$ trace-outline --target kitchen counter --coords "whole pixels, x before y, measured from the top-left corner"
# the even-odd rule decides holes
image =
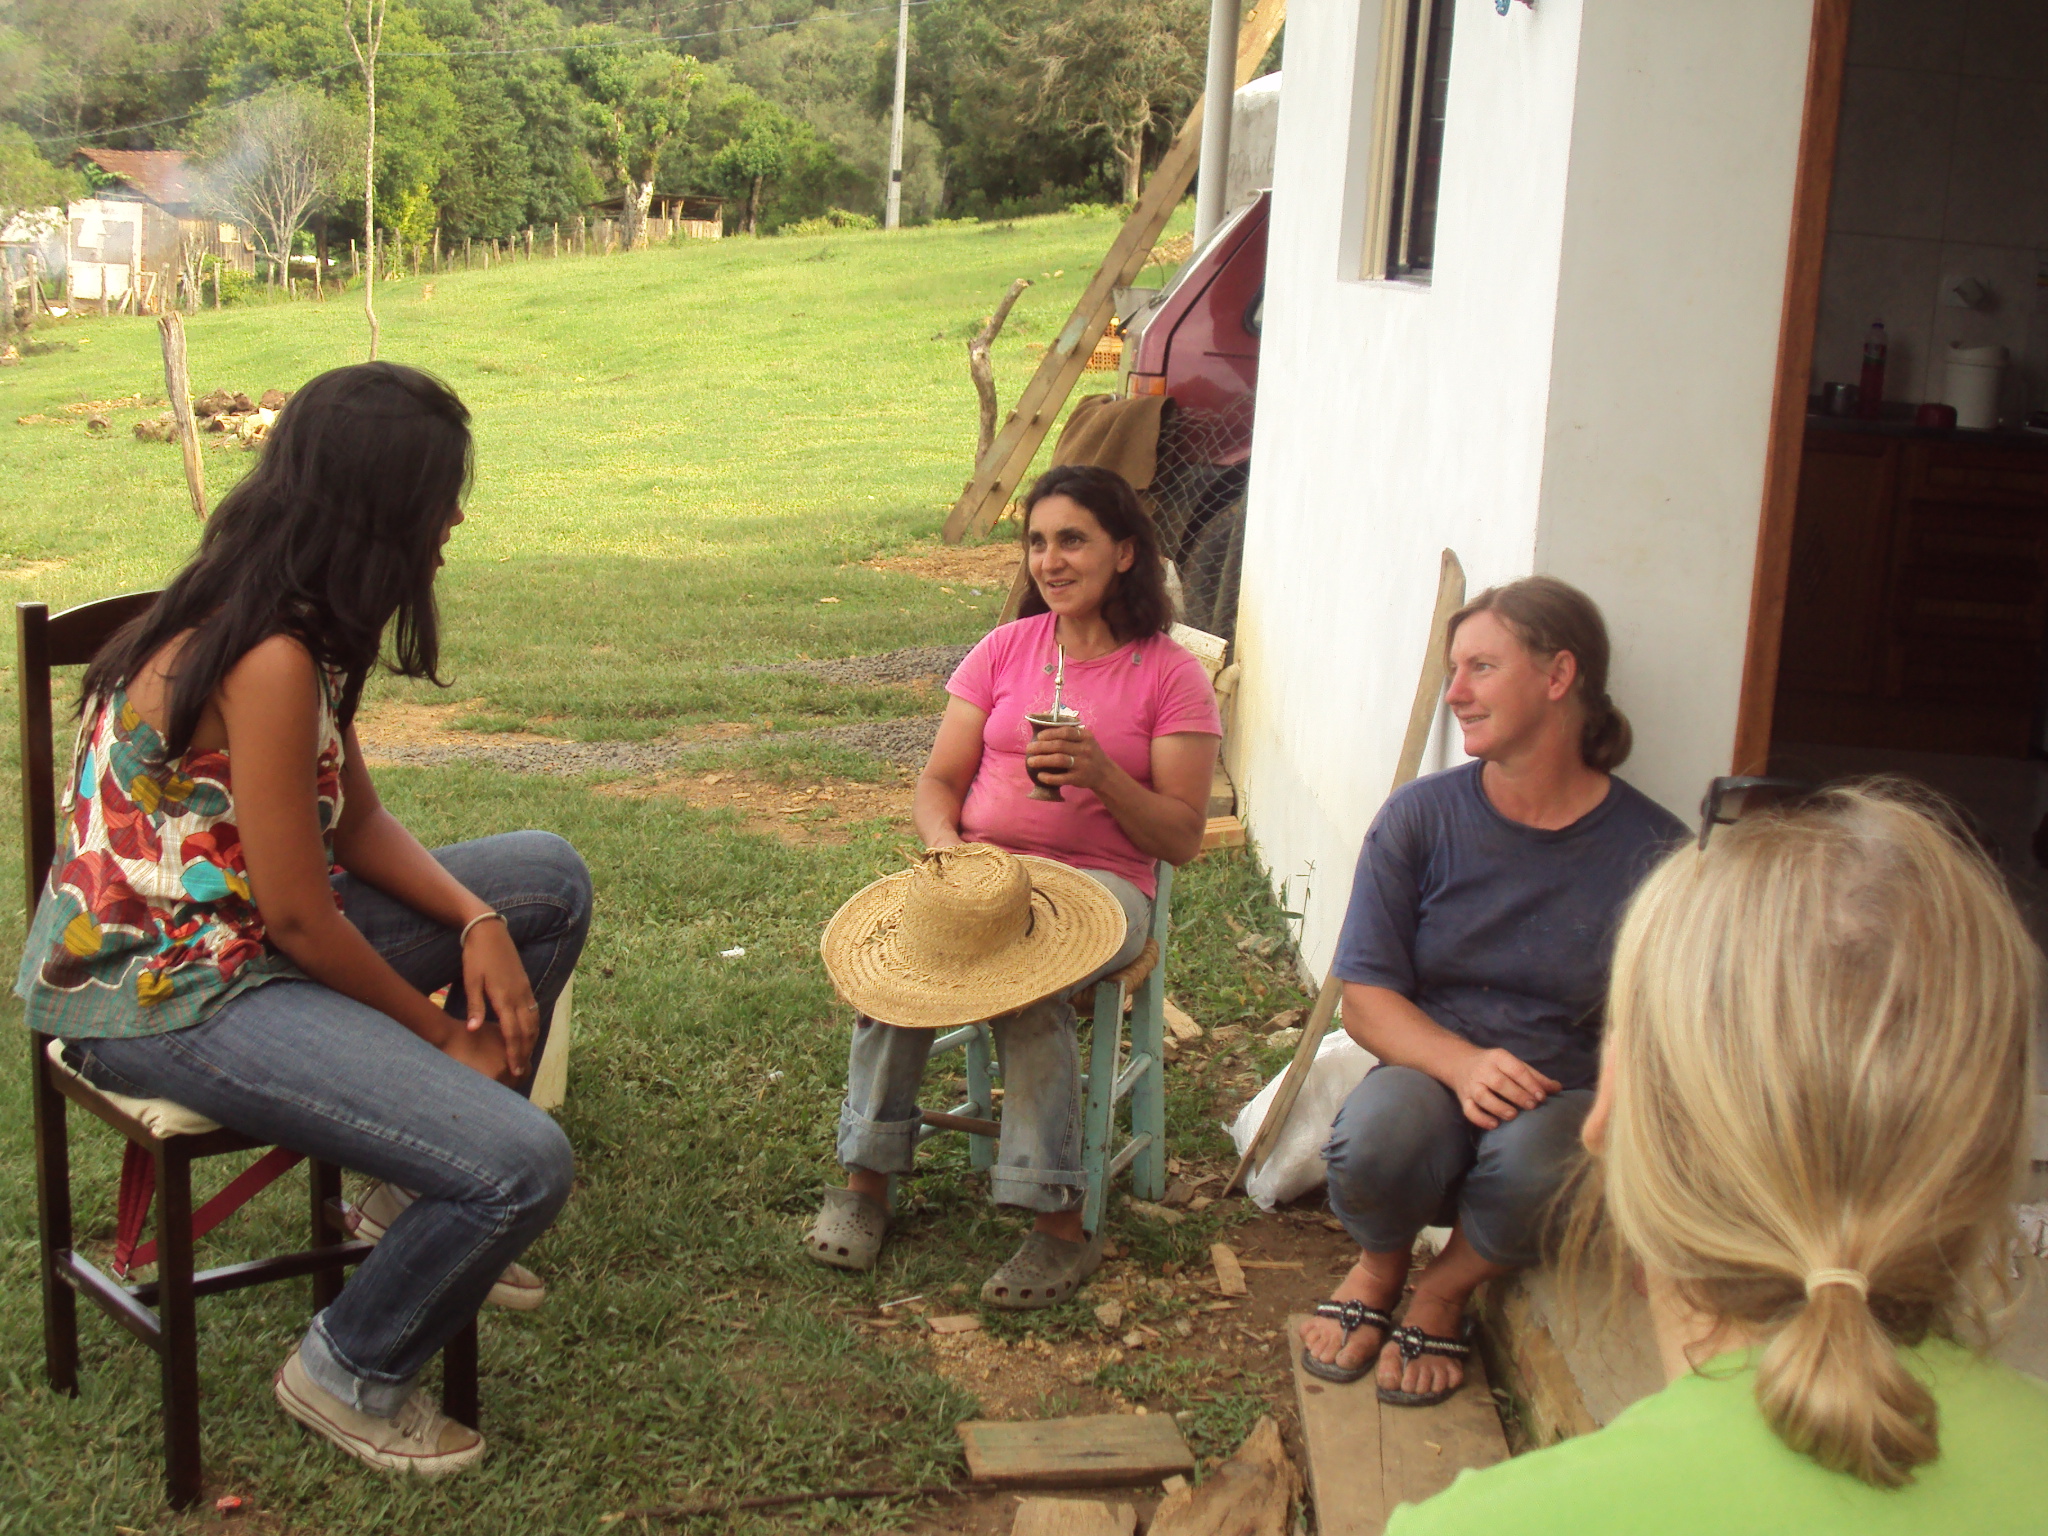
[[[1836,416],[1811,410],[1807,416],[1807,431],[1837,432],[2031,452],[2048,453],[2048,433],[2015,428],[1984,430],[1916,426],[1910,417],[1869,419]]]

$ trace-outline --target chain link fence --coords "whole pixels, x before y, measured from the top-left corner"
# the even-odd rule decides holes
[[[1250,395],[1217,410],[1172,409],[1162,422],[1155,473],[1149,492],[1165,553],[1174,560],[1181,579],[1184,623],[1227,640],[1234,640],[1243,545],[1244,513],[1254,401]]]

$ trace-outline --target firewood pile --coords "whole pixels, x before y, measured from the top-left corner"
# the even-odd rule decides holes
[[[192,407],[200,432],[221,434],[250,449],[262,441],[290,395],[287,391],[267,389],[254,401],[245,393],[219,389],[194,399]],[[178,439],[175,419],[169,412],[136,422],[133,431],[140,441],[174,442]]]

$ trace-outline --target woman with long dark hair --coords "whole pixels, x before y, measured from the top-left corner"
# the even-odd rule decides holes
[[[414,1378],[487,1299],[526,1308],[540,1300],[540,1282],[513,1261],[550,1225],[570,1191],[571,1151],[559,1128],[523,1097],[552,1010],[583,945],[590,915],[590,878],[575,850],[550,833],[513,833],[428,852],[379,804],[352,726],[363,684],[382,652],[399,675],[439,680],[434,581],[472,473],[468,411],[446,386],[416,370],[383,363],[336,369],[306,384],[279,415],[258,466],[219,503],[195,555],[149,612],[115,636],[86,671],[60,850],[30,933],[17,987],[31,1027],[64,1039],[66,1063],[102,1089],[177,1102],[228,1127],[385,1180],[357,1231],[379,1245],[277,1373],[275,1395],[291,1416],[372,1466],[423,1473],[452,1472],[482,1456],[482,1437],[442,1415]]]
[[[1073,866],[1109,890],[1126,913],[1125,944],[1081,986],[1131,963],[1150,932],[1158,860],[1178,866],[1199,852],[1221,727],[1210,683],[1199,662],[1168,636],[1172,615],[1156,533],[1130,485],[1107,468],[1063,465],[1042,475],[1025,498],[1023,553],[1032,580],[1016,619],[985,636],[948,681],[949,702],[914,798],[914,823],[931,851],[978,843]],[[1004,1071],[1002,1135],[990,1186],[994,1201],[1034,1212],[1034,1230],[981,1290],[989,1306],[1024,1310],[1064,1302],[1100,1263],[1102,1233],[1084,1232],[1079,1057],[1073,1009],[1057,994],[990,1021]],[[910,1170],[920,1121],[916,1095],[934,1032],[861,1016],[855,1028],[837,1148],[849,1185],[830,1191],[804,1246],[818,1262],[858,1271],[873,1267],[890,1224],[888,1176]],[[1081,720],[1035,734],[1026,716],[1049,707],[1063,657],[1063,701]],[[1060,800],[1033,799],[1027,770],[1063,792]]]

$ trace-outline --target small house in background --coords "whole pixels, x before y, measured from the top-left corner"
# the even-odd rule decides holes
[[[255,271],[254,239],[248,227],[215,218],[202,205],[182,152],[81,149],[77,155],[112,180],[97,188],[90,197],[69,203],[68,290],[72,301],[143,311],[158,310],[176,294],[182,254],[195,269],[199,260],[211,255],[235,270]]]
[[[713,196],[656,194],[648,211],[650,240],[663,240],[675,237],[694,239],[721,239],[724,233],[723,214],[725,199]],[[624,195],[615,195],[589,207],[600,220],[623,221]]]

